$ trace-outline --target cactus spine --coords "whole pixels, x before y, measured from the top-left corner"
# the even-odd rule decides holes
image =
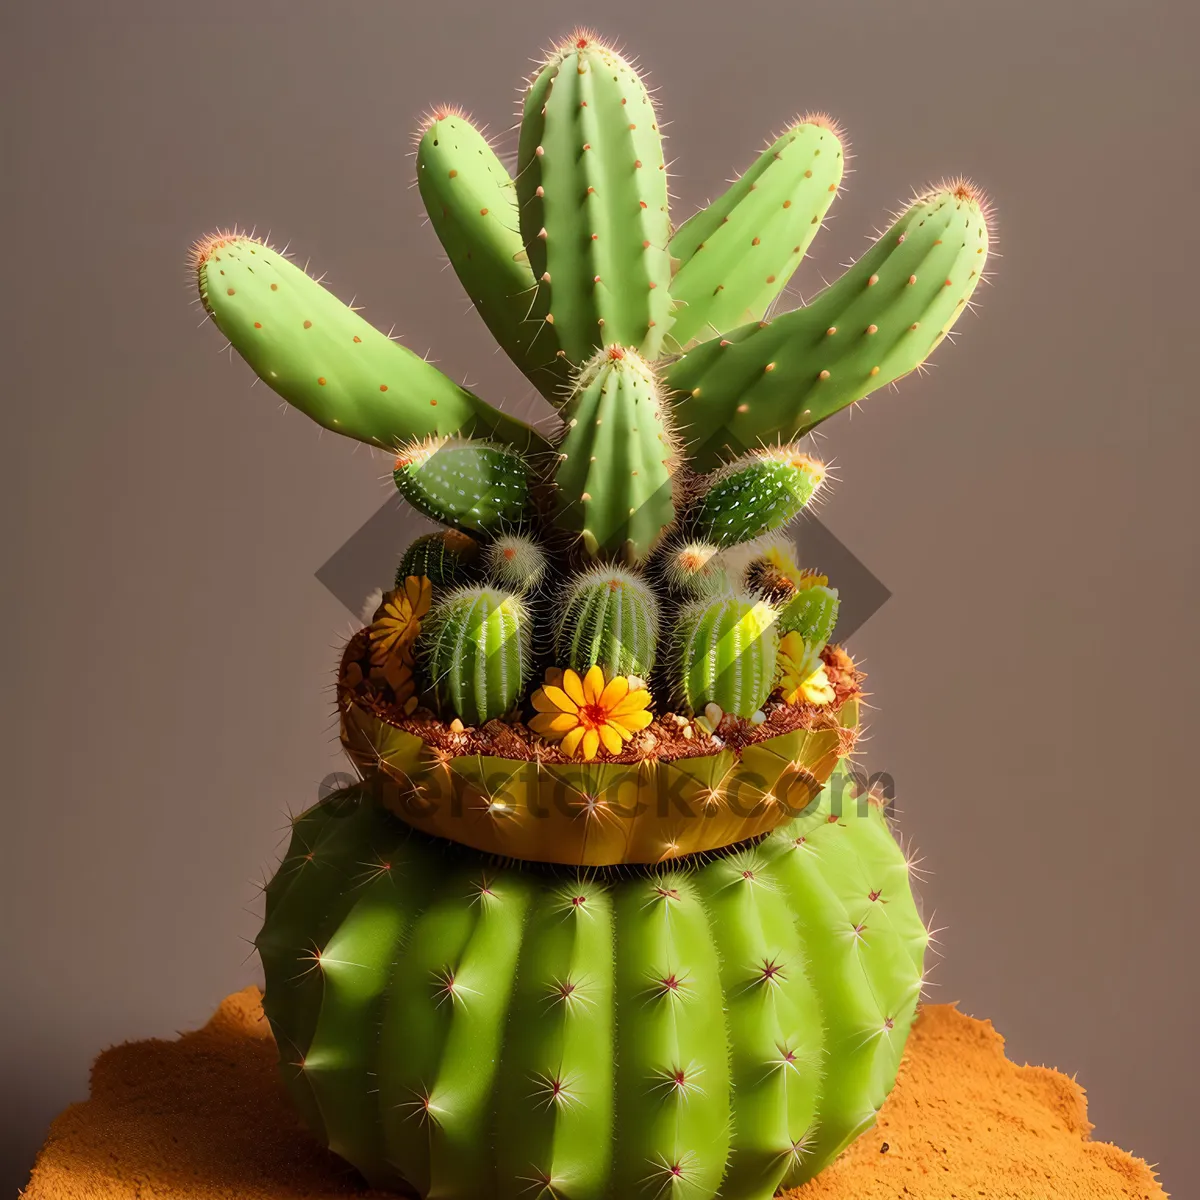
[[[427,662],[431,687],[438,707],[455,715],[470,724],[482,724],[505,714],[518,700],[531,670],[530,620],[527,608],[519,597],[493,588],[464,587],[446,597],[436,606],[418,640],[418,653]]]
[[[723,712],[748,718],[765,703],[771,690],[778,647],[777,613],[768,603],[734,595],[696,601],[680,615],[676,638],[676,686],[687,711],[699,713],[711,702],[719,706]]]
[[[582,675],[593,665],[599,665],[608,676],[629,675],[647,678],[654,665],[659,624],[659,607],[651,589],[638,577],[622,570],[597,567],[579,577],[568,591],[556,635],[556,661]]]

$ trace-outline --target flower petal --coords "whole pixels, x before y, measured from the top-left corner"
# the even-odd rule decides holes
[[[562,739],[561,746],[562,751],[569,756],[574,756],[584,737],[585,731],[581,725],[573,729]]]
[[[572,669],[564,670],[561,690],[567,694],[577,707],[586,703],[584,691],[579,675]]]
[[[593,665],[586,674],[582,682],[584,695],[588,704],[596,704],[604,690],[605,684],[603,669],[598,665]]]
[[[652,701],[653,697],[648,689],[642,688],[631,691],[608,712],[610,717],[622,716],[645,709]]]
[[[621,754],[623,747],[623,731],[610,722],[600,727],[598,731],[599,737],[605,748],[609,753],[615,756]]]
[[[576,702],[563,689],[549,685],[545,685],[534,694],[533,702],[535,707],[541,711],[557,711],[575,714],[578,710]]]
[[[599,734],[597,730],[593,728],[588,728],[584,734],[582,745],[582,757],[589,761],[595,758],[599,748],[600,740]]]
[[[613,722],[624,728],[632,733],[648,727],[653,721],[653,714],[645,710],[638,710],[612,718]]]
[[[564,713],[538,713],[529,720],[529,728],[542,736],[556,740],[562,737],[571,730],[578,726],[578,718],[572,714]]]
[[[606,710],[611,710],[625,697],[629,690],[629,682],[625,676],[615,676],[604,688],[598,702],[599,706]]]

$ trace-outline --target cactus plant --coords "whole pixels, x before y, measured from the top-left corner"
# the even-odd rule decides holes
[[[451,529],[426,534],[417,539],[406,549],[396,573],[397,587],[409,576],[426,577],[436,586],[459,586],[473,579],[480,554],[480,544],[467,534]]]
[[[777,612],[769,604],[746,597],[730,595],[696,601],[681,612],[675,635],[674,659],[675,685],[686,710],[695,713],[703,711],[708,704],[715,704],[725,713],[748,718],[765,704],[773,682],[778,645]]]
[[[778,528],[794,518],[812,498],[825,477],[825,466],[793,444],[776,448],[753,451],[731,462],[712,475],[702,499],[698,503],[694,520],[697,535],[721,547],[749,541]]]
[[[534,1189],[572,1197],[684,1194],[762,1198],[814,1175],[873,1120],[895,1073],[921,985],[926,934],[908,889],[908,868],[878,803],[851,796],[843,776],[797,817],[762,842],[697,867],[667,863],[645,874],[547,876],[492,864],[472,851],[415,837],[361,787],[331,797],[296,820],[287,854],[267,893],[267,917],[257,943],[267,977],[267,1008],[289,1090],[310,1123],[375,1186],[412,1188],[422,1195],[519,1197]]]
[[[448,528],[414,541],[370,627],[348,643],[336,682],[342,743],[366,781],[299,819],[258,940],[268,979],[266,1003],[292,1093],[316,1132],[376,1184],[452,1199],[523,1192],[596,1199],[646,1192],[753,1200],[808,1178],[872,1121],[892,1081],[919,990],[925,938],[884,813],[872,802],[847,817],[824,784],[855,743],[861,676],[831,640],[839,594],[799,565],[780,533],[821,487],[825,470],[799,440],[836,413],[920,367],[968,307],[989,255],[988,204],[961,178],[922,191],[859,261],[802,307],[775,311],[844,180],[845,137],[823,114],[793,120],[716,200],[673,229],[659,113],[635,67],[608,43],[582,29],[552,48],[526,86],[514,170],[461,109],[437,107],[420,124],[416,153],[418,191],[451,264],[493,337],[557,412],[544,433],[497,410],[367,323],[282,254],[250,236],[218,232],[194,246],[193,266],[203,308],[262,381],[321,425],[395,455],[394,483],[411,505]],[[539,872],[496,866],[496,859],[552,864]]]
[[[643,580],[621,569],[594,568],[576,578],[567,593],[556,631],[556,656],[561,665],[581,673],[598,665],[609,675],[648,677],[654,665],[659,624],[659,607],[653,592]]]
[[[519,697],[530,671],[530,618],[524,603],[514,594],[483,587],[465,587],[448,595],[434,608],[418,640],[417,650],[428,666],[428,680],[439,707],[472,724],[481,724],[506,713]]]
[[[535,590],[543,583],[549,572],[549,559],[544,549],[532,538],[521,534],[507,534],[499,537],[489,544],[484,553],[484,568],[488,578],[500,587],[521,594]]]

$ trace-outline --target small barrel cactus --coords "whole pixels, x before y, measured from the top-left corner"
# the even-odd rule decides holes
[[[720,553],[719,547],[712,543],[693,540],[671,547],[664,557],[662,567],[662,575],[667,586],[687,596],[693,597],[712,594],[730,589],[731,581],[729,571]]]
[[[698,537],[722,547],[746,542],[778,528],[797,516],[812,497],[824,479],[825,469],[822,463],[793,445],[750,452],[715,473],[697,507],[693,523]]]
[[[576,579],[568,591],[558,623],[555,643],[556,657],[560,665],[584,674],[591,666],[600,666],[608,676],[629,676],[648,677],[654,665],[659,624],[659,606],[652,591],[644,580],[621,569],[594,568]]]
[[[453,587],[462,585],[472,580],[477,573],[481,545],[469,535],[452,529],[426,534],[411,544],[404,554],[396,574],[396,585],[400,586],[407,577],[427,577],[435,587]]]
[[[518,534],[508,534],[499,537],[489,544],[483,555],[484,569],[488,579],[500,587],[521,594],[530,592],[538,588],[547,578],[549,570],[549,559],[544,549],[531,537]]]
[[[766,702],[774,680],[778,638],[776,610],[765,602],[733,595],[698,600],[682,612],[677,626],[674,668],[676,687],[687,710],[696,714],[715,703],[723,712],[745,718],[752,716]]]
[[[443,437],[416,443],[401,450],[396,460],[393,476],[397,487],[406,500],[425,515],[456,528],[478,532],[492,532],[512,528],[522,523],[529,501],[528,473],[524,459],[511,448],[493,443]]]
[[[514,594],[487,587],[465,587],[449,594],[435,606],[418,640],[417,652],[427,665],[429,683],[439,709],[451,712],[468,724],[480,724],[506,714],[520,697],[531,670],[529,613],[523,601]]]

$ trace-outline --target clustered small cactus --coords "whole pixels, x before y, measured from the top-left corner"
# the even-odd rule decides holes
[[[214,235],[197,245],[195,260],[203,306],[263,380],[323,426],[395,453],[394,484],[416,509],[448,527],[405,549],[395,583],[425,577],[433,586],[433,609],[414,637],[405,680],[440,717],[476,724],[507,717],[531,721],[546,680],[601,674],[650,689],[655,705],[755,720],[773,692],[785,702],[826,703],[832,696],[821,661],[837,620],[838,596],[825,579],[801,571],[780,532],[810,504],[826,472],[799,440],[833,414],[920,366],[962,313],[982,276],[988,248],[987,207],[976,187],[961,179],[921,193],[856,264],[803,308],[769,317],[841,186],[845,149],[838,126],[819,113],[794,120],[723,195],[673,231],[659,118],[641,78],[619,52],[581,31],[554,48],[527,86],[514,176],[479,130],[457,108],[432,111],[417,141],[417,179],[430,220],[470,298],[500,345],[559,413],[548,436],[496,410],[378,331],[269,246],[239,234]]]

